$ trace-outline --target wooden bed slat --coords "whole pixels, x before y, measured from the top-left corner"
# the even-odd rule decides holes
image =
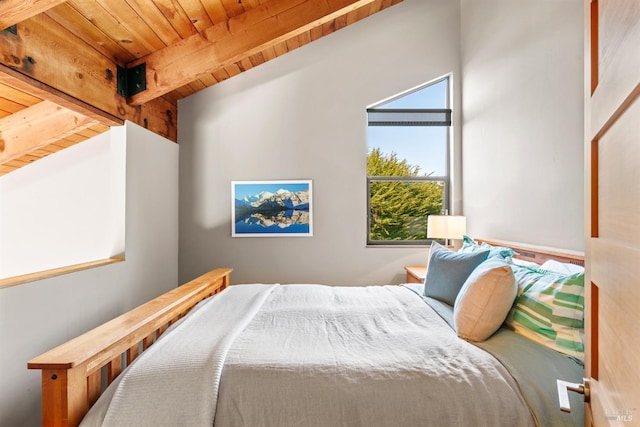
[[[155,332],[152,333],[143,339],[142,344],[142,348],[143,352],[145,350],[155,342]]]
[[[164,325],[157,329],[156,335],[159,337],[162,333],[164,333],[165,332],[168,326],[169,325]]]
[[[155,331],[165,331],[168,324],[181,317],[200,301],[223,290],[228,286],[231,268],[219,268],[211,271],[148,302],[116,318],[29,361],[28,369],[42,369],[42,420],[44,426],[76,426],[104,389],[102,382],[102,367],[107,367],[106,383],[111,383],[122,370],[122,354],[126,355],[127,365],[139,355],[139,347],[153,344],[148,338],[156,333],[156,339],[160,334]]]
[[[119,355],[111,360],[107,365],[107,384],[111,384],[116,377],[122,372],[122,357],[123,356]]]
[[[89,375],[87,379],[87,389],[88,405],[91,406],[95,403],[101,394],[102,386],[101,369]]]
[[[136,344],[128,349],[127,349],[126,353],[126,357],[127,365],[129,365],[138,357],[139,353],[139,343],[136,343]]]

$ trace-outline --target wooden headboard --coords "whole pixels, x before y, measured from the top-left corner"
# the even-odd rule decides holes
[[[493,246],[502,246],[512,248],[517,254],[515,258],[540,264],[551,259],[576,265],[584,266],[584,253],[579,251],[567,250],[554,248],[543,246],[532,245],[500,240],[488,239],[476,239],[480,243],[484,242]]]

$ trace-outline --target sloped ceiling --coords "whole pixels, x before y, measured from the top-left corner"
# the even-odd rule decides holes
[[[92,137],[128,120],[139,124],[173,141],[177,140],[177,100],[232,77],[398,3],[403,0],[36,0],[1,0],[0,5],[0,155],[0,176],[54,152]]]

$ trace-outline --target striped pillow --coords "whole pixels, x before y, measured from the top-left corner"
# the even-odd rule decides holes
[[[518,295],[512,308],[506,320],[506,324],[510,326],[518,333],[532,340],[584,362],[584,273],[565,275],[511,264],[518,286]]]

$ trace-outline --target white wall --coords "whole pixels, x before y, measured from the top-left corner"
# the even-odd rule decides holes
[[[26,369],[27,361],[63,342],[176,286],[178,282],[177,252],[178,244],[178,146],[131,123],[127,123],[125,127],[112,131],[118,133],[119,143],[126,148],[126,213],[126,261],[120,263],[7,288],[0,290],[0,426],[37,426],[41,424],[40,405],[40,372]],[[111,168],[109,155],[95,165],[93,157],[76,157],[72,151],[64,150],[53,155],[59,158],[64,167],[78,167],[77,163],[89,162],[94,168],[84,168],[82,181],[102,180]],[[40,173],[38,161],[30,166],[34,183]],[[75,203],[56,206],[58,210],[69,211],[75,210]],[[109,138],[97,142],[104,150],[110,143]],[[86,182],[78,182],[77,186],[84,186]]]
[[[215,266],[233,266],[232,281],[301,282],[309,281],[345,285],[398,282],[404,279],[403,265],[426,262],[427,248],[366,248],[366,106],[448,73],[453,73],[454,109],[459,105],[459,2],[444,0],[406,0],[401,3],[337,32],[187,98],[179,103],[180,179],[180,280],[188,280]],[[232,238],[230,222],[230,181],[235,180],[258,180],[263,179],[313,179],[314,236],[310,238]],[[460,195],[456,194],[453,201],[459,204]]]
[[[124,254],[125,200],[125,146],[122,127],[95,137],[90,141],[70,147],[60,156],[49,156],[0,178],[0,278],[16,276],[120,255]]]
[[[468,218],[468,232],[472,235],[578,250],[583,249],[583,72],[583,2],[579,0],[547,0],[525,1],[501,0],[462,0],[463,144],[463,209]]]

